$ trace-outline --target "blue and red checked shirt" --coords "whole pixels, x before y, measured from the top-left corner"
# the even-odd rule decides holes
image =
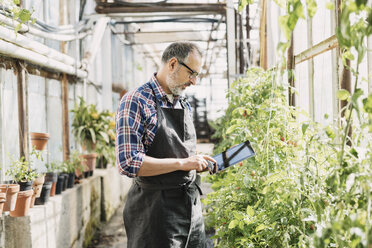
[[[115,128],[116,136],[116,160],[120,175],[125,175],[129,177],[136,177],[145,155],[153,141],[157,130],[157,115],[155,97],[158,99],[161,107],[166,108],[174,108],[180,98],[175,96],[174,103],[170,102],[165,92],[157,80],[154,74],[148,83],[146,83],[134,90],[124,95],[120,102],[116,115],[116,124]],[[186,102],[190,114],[191,116],[191,108],[188,102]]]

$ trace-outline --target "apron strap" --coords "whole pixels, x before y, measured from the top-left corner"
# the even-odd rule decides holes
[[[203,195],[203,193],[200,187],[196,182],[197,181],[190,181],[182,184],[176,185],[169,185],[153,184],[145,183],[135,179],[134,182],[140,187],[147,190],[155,190],[153,191],[162,190],[181,189],[187,190],[191,189],[198,190],[199,194],[202,195]]]

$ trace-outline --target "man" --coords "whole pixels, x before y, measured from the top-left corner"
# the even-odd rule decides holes
[[[201,68],[201,52],[197,46],[188,42],[176,42],[168,46],[162,56],[162,66],[158,72],[153,75],[149,82],[128,93],[122,98],[117,112],[116,123],[116,146],[117,162],[120,174],[134,178],[134,183],[129,191],[123,215],[125,228],[128,239],[128,248],[159,248],[176,247],[184,248],[205,247],[205,234],[200,199],[200,177],[197,172],[207,171],[208,165],[207,161],[216,162],[213,158],[205,155],[195,155],[196,143],[196,135],[191,116],[191,109],[189,104],[182,96],[183,91],[190,85],[195,85]]]

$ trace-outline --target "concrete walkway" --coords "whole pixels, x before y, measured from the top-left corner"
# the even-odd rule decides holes
[[[127,248],[127,240],[124,227],[123,221],[123,217],[122,212],[123,214],[124,202],[117,210],[115,214],[109,222],[102,225],[92,241],[89,248]],[[197,144],[197,150],[198,154],[204,154],[211,155],[213,150],[213,144]],[[202,183],[203,199],[210,191],[211,193],[210,185],[206,183]],[[207,175],[207,173],[203,173],[203,177]],[[212,247],[214,246],[209,244],[208,247]]]
[[[97,233],[94,238],[89,248],[127,248],[127,240],[124,227],[123,221],[123,217],[122,213],[123,213],[124,204],[122,204],[117,210],[115,214],[108,223],[104,224]]]

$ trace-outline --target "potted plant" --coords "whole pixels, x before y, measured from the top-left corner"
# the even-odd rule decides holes
[[[113,164],[115,161],[116,156],[115,153],[115,124],[114,120],[115,114],[111,112],[107,111],[102,111],[100,115],[104,123],[102,127],[103,131],[107,134],[107,139],[99,139],[97,142],[96,153],[97,151],[98,157],[97,166],[100,168],[107,168],[108,164]]]
[[[29,208],[31,204],[31,198],[33,194],[32,185],[33,180],[38,176],[35,170],[31,168],[30,163],[23,156],[18,160],[14,160],[11,165],[9,169],[6,171],[6,175],[11,177],[14,181],[20,185],[20,190],[17,196],[17,200],[16,205],[14,211],[11,211],[10,214],[12,217],[16,217],[23,216],[27,215]]]
[[[81,146],[85,153],[80,155],[85,159],[83,163],[84,165],[89,167],[89,175],[92,175],[95,167],[96,163],[97,154],[93,152],[95,152],[97,143],[101,141],[109,142],[109,136],[105,128],[107,124],[106,118],[107,116],[106,112],[101,113],[97,111],[96,106],[92,104],[87,105],[85,101],[80,97],[80,104],[75,104],[75,108],[71,111],[73,114],[72,127],[72,131],[77,141]]]
[[[57,180],[58,180],[58,176],[57,171],[59,167],[57,163],[56,162],[52,162],[45,165],[47,170],[47,172],[45,178],[45,182],[51,182],[50,196],[52,197],[55,195]]]
[[[64,170],[68,175],[67,189],[68,188],[73,188],[75,179],[76,170],[83,171],[83,166],[81,162],[81,159],[77,150],[74,150],[71,154],[70,159],[69,161],[65,161],[63,167],[64,165]]]

